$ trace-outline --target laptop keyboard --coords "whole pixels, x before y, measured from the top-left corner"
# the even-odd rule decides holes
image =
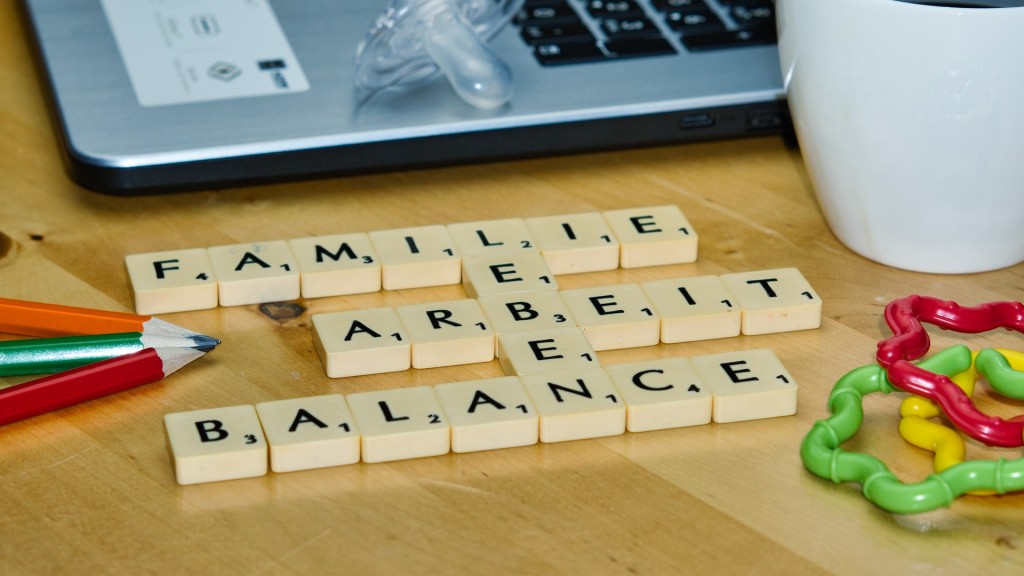
[[[523,39],[532,48],[537,61],[546,66],[612,60],[627,58],[714,50],[775,43],[776,37],[774,0],[527,0],[515,20]]]

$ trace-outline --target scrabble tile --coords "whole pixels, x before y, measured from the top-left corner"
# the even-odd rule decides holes
[[[545,290],[557,290],[557,281],[540,254],[523,254],[469,258],[463,259],[463,284],[468,295],[474,299],[484,295]]]
[[[208,248],[208,253],[219,283],[219,301],[221,306],[231,306],[290,300],[300,297],[300,277],[296,262],[286,241],[273,241],[263,243],[228,245]]]
[[[641,286],[661,319],[661,341],[665,343],[687,342],[739,336],[741,331],[741,309],[732,302],[732,296],[718,276],[701,276],[643,282]]]
[[[333,313],[316,314],[312,316],[314,346],[329,377],[337,378],[408,370],[411,366],[412,342],[394,309],[385,307]]]
[[[597,212],[545,217],[527,218],[526,223],[537,242],[550,270],[557,275],[617,269],[619,254],[619,243],[601,214]]]
[[[597,351],[657,345],[660,337],[660,320],[639,284],[623,284],[562,291],[561,295],[577,323],[583,330],[592,346]]]
[[[797,406],[797,385],[774,353],[768,349],[754,349],[720,354],[692,357],[691,361],[704,384],[710,389],[713,397],[713,421],[722,423],[776,417],[795,414]]]
[[[448,417],[451,428],[451,450],[457,453],[506,448],[536,444],[539,438],[539,426],[538,415],[519,378],[514,376],[434,385],[435,392]]]
[[[742,311],[742,334],[751,335],[819,328],[821,320],[822,301],[796,267],[722,275],[721,279]]]
[[[446,416],[432,388],[428,386],[348,394],[346,398],[361,434],[361,457],[364,462],[372,463],[442,455],[450,451],[450,427]]]
[[[367,234],[356,233],[292,239],[288,241],[300,271],[302,297],[313,298],[375,292],[382,289],[381,265]]]
[[[610,365],[605,369],[627,405],[627,431],[638,432],[707,424],[712,419],[712,394],[700,379],[690,362],[685,358],[670,358],[665,359]]]
[[[494,359],[495,347],[494,335],[477,301],[472,299],[401,306],[396,311],[412,342],[412,368],[428,368],[490,361]]]
[[[255,405],[269,448],[271,470],[277,473],[352,464],[360,460],[360,435],[344,397],[339,394],[333,394],[259,403]]]
[[[218,306],[218,296],[217,279],[205,248],[130,255],[124,259],[132,288],[136,313],[148,315],[214,308]]]
[[[481,256],[510,255],[540,252],[523,219],[519,218],[448,224],[447,229],[463,258],[468,258]]]
[[[527,293],[513,293],[484,296],[479,297],[478,301],[493,330],[498,335],[510,332],[516,332],[557,329],[576,326],[574,318],[557,291],[536,291]]]
[[[522,377],[523,383],[539,415],[540,442],[549,443],[624,434],[626,422],[626,406],[606,372],[601,367],[526,375]]]
[[[387,290],[396,290],[422,287],[458,284],[461,280],[461,257],[445,227],[441,225],[388,230],[371,232],[369,236],[382,264],[382,287]]]
[[[606,211],[603,215],[620,243],[620,265],[623,269],[695,262],[697,258],[698,236],[696,232],[678,207],[673,205]]]
[[[184,485],[254,477],[265,475],[268,470],[267,444],[255,408],[250,405],[236,406],[165,414],[164,419],[166,437],[177,482]]]
[[[577,328],[563,328],[559,329],[524,332],[515,332],[499,335],[497,355],[501,367],[506,375],[520,375],[557,370],[589,368],[600,365],[598,357],[581,329]]]

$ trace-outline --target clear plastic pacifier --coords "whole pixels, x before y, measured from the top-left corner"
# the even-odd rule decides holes
[[[499,107],[511,98],[513,87],[512,73],[508,65],[492,51],[486,42],[496,35],[521,7],[525,0],[393,0],[357,49],[355,86],[372,93],[390,87],[424,82],[440,73],[446,77],[457,94],[470,105],[486,109]]]

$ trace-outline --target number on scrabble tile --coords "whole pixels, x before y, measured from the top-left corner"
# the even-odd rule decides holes
[[[693,357],[691,361],[704,384],[711,390],[713,398],[713,421],[721,423],[785,416],[795,414],[797,407],[797,384],[773,352],[767,348]]]
[[[539,438],[538,415],[519,378],[514,376],[434,385],[435,392],[448,417],[451,428],[451,448],[453,452],[459,453],[506,448],[536,444]]]
[[[290,300],[300,297],[300,277],[296,262],[286,240],[261,243],[228,245],[208,248],[209,257],[218,281],[220,306],[231,306]]]
[[[523,219],[519,218],[510,218],[477,222],[454,223],[447,226],[449,232],[463,258],[538,253],[539,249]]]
[[[655,310],[661,319],[661,341],[665,343],[677,343],[739,336],[741,332],[741,310],[732,300],[732,296],[718,276],[701,276],[695,277],[651,281],[642,283],[641,287],[648,296]]]
[[[444,225],[427,226],[369,232],[369,237],[382,263],[382,285],[385,290],[397,290],[422,287],[459,284],[461,280],[461,257]]]
[[[166,438],[171,456],[177,482],[184,485],[260,476],[268,472],[268,459],[267,444],[255,408],[250,405],[228,407],[166,414],[164,418]]]
[[[737,305],[742,309],[742,334],[751,335],[819,328],[821,321],[822,301],[797,268],[778,269],[721,275],[722,282],[733,296]]]
[[[514,292],[526,292],[548,290],[557,290],[557,281],[540,254],[522,254],[469,258],[463,260],[463,284],[468,295],[473,299],[481,296]]]
[[[660,206],[607,211],[603,214],[613,232],[620,242],[620,265],[623,269],[695,262],[697,258],[698,236],[694,229],[676,205]]]
[[[295,258],[301,275],[301,292],[303,297],[311,298],[376,292],[381,290],[381,264],[367,234],[357,233],[293,239],[288,241]]]
[[[271,470],[278,473],[351,464],[360,461],[360,435],[344,397],[340,393],[259,403],[255,405],[269,448]]]
[[[129,255],[124,259],[132,288],[136,313],[148,315],[214,308],[218,306],[218,284],[206,248]]]
[[[541,442],[549,443],[624,434],[626,424],[626,405],[604,369],[598,367],[527,375],[521,377],[524,385],[539,414]]]
[[[361,457],[364,462],[373,463],[441,455],[450,452],[450,428],[447,418],[431,386],[416,387],[349,394],[346,398],[361,433]]]
[[[544,330],[575,327],[576,323],[570,311],[557,291],[537,291],[526,293],[509,293],[478,297],[478,300],[493,329],[497,335],[513,332]]]
[[[412,368],[429,368],[490,361],[494,359],[495,345],[494,335],[477,301],[472,299],[400,306],[396,311],[412,342]]]
[[[576,214],[526,219],[526,224],[539,245],[541,252],[551,271],[556,275],[611,270],[618,268],[619,242],[600,213],[583,213]]]
[[[394,309],[387,307],[343,312],[318,314],[312,316],[314,346],[329,377],[337,378],[408,370],[411,366],[412,348],[411,339]]]
[[[573,327],[549,330],[522,332],[512,332],[498,336],[497,356],[499,363],[506,375],[520,375],[569,369],[582,369],[600,365],[597,355],[581,329]]]
[[[605,366],[606,370],[627,405],[627,431],[638,432],[707,424],[712,419],[712,394],[708,387],[704,385],[691,363],[686,358],[671,358]]]
[[[562,291],[561,295],[580,328],[584,331],[593,348],[597,351],[637,347],[658,345],[660,334],[660,319],[646,295],[638,284],[613,285]]]

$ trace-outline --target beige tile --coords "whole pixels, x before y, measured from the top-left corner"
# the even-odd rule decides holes
[[[273,241],[261,243],[228,245],[208,248],[208,254],[219,283],[219,302],[221,306],[231,306],[283,301],[297,299],[300,295],[300,277],[296,262],[286,241]]]
[[[555,277],[548,268],[544,259],[538,254],[523,254],[521,255],[503,255],[484,257],[467,258],[463,260],[463,284],[468,295],[473,299],[485,295],[552,290],[557,290],[558,286]]]
[[[620,243],[620,267],[625,268],[632,268],[696,262],[698,247],[698,235],[679,208],[674,205],[659,206],[607,211],[602,213]]]
[[[214,308],[218,306],[218,286],[217,279],[205,248],[198,248],[142,254],[127,255],[125,261],[131,285],[135,308],[138,314],[149,315]]]
[[[700,379],[691,363],[685,357],[654,360],[611,365],[604,367],[627,405],[627,431],[638,432],[707,424],[712,420],[712,394]]]
[[[512,255],[528,253],[537,253],[539,250],[523,219],[519,218],[448,224],[448,230],[459,251],[464,258],[501,255]]]
[[[395,309],[412,343],[412,367],[417,368],[429,368],[490,361],[494,359],[495,347],[494,335],[477,301],[472,299],[459,300],[402,306]]]
[[[369,238],[382,263],[382,287],[387,290],[396,290],[422,287],[458,284],[461,280],[461,257],[445,226],[435,225],[419,227],[369,232]]]
[[[351,464],[360,461],[360,435],[344,397],[339,394],[334,394],[259,403],[255,406],[269,446],[271,470],[278,473]]]
[[[739,306],[732,302],[732,296],[718,276],[701,276],[644,282],[641,285],[661,319],[661,341],[665,343],[686,342],[740,336],[742,315]]]
[[[314,346],[324,366],[326,374],[332,378],[337,378],[408,370],[411,366],[411,340],[394,309],[385,307],[343,312],[316,314],[312,316],[312,333]]]
[[[417,387],[348,394],[346,398],[362,435],[361,455],[363,462],[372,463],[442,455],[450,451],[450,425],[432,387],[421,386]]]
[[[773,351],[765,348],[694,357],[691,361],[705,385],[709,387],[713,396],[713,421],[721,423],[794,415],[797,408],[797,384],[784,367]]]
[[[606,372],[601,367],[526,375],[522,376],[523,383],[538,412],[540,421],[540,441],[547,443],[617,435],[625,433],[626,415],[626,406]]]
[[[435,392],[448,417],[452,431],[451,440],[452,451],[458,453],[524,446],[538,443],[539,429],[538,415],[519,378],[514,376],[434,385]]]
[[[566,369],[582,369],[601,365],[599,359],[583,332],[578,328],[559,328],[561,329],[521,332],[512,332],[498,336],[497,358],[506,375],[520,375]]]
[[[186,485],[261,476],[268,472],[268,459],[267,444],[255,408],[250,405],[236,406],[165,414],[164,419],[166,437],[177,483]]]
[[[480,297],[478,301],[493,330],[499,335],[504,333],[556,329],[576,326],[574,318],[557,291],[537,291],[526,293],[500,294]]]
[[[597,351],[657,345],[660,337],[660,320],[643,290],[638,284],[622,284],[562,291],[561,295],[576,321],[578,326],[582,328],[593,348]]]
[[[526,223],[537,242],[550,270],[556,275],[617,269],[619,254],[619,243],[601,214],[595,212],[525,219]]]
[[[797,268],[784,268],[780,269],[747,272],[722,275],[721,279],[742,311],[742,334],[752,335],[819,328],[821,320],[822,301]]]
[[[289,245],[295,257],[301,276],[301,291],[304,298],[313,298],[375,292],[382,289],[381,265],[367,234],[356,233],[302,238],[289,240]]]

